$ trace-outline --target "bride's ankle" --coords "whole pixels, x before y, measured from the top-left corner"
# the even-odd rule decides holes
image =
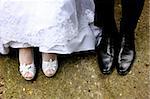
[[[28,65],[32,64],[34,60],[33,59],[33,53],[31,48],[21,48],[23,49],[19,49],[19,60],[20,64],[24,64]]]
[[[42,59],[43,61],[47,61],[47,62],[51,60],[55,60],[57,57],[57,55],[52,53],[42,53]]]

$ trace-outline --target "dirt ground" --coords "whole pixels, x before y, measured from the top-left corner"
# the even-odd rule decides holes
[[[149,10],[150,0],[146,0],[145,5],[136,30],[136,46],[137,56],[133,67],[130,73],[125,76],[121,76],[117,74],[116,70],[110,75],[104,75],[100,73],[96,58],[96,54],[93,52],[84,53],[80,54],[64,55],[59,57],[59,61],[60,65],[57,74],[52,78],[48,78],[43,75],[40,68],[38,70],[38,74],[36,80],[30,82],[23,79],[20,75],[18,71],[18,60],[16,57],[12,57],[12,55],[4,56],[0,56],[0,99],[150,99],[150,30],[149,32],[150,26],[150,13],[149,15],[150,9]],[[121,5],[118,1],[115,8],[116,9],[117,21],[121,13],[120,10]],[[14,55],[17,53],[14,50],[13,54]],[[37,58],[37,64],[39,64],[39,60]],[[40,57],[37,54],[36,57]]]

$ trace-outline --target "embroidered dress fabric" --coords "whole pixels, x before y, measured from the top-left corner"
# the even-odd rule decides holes
[[[93,50],[95,49],[96,37],[101,34],[101,30],[96,27],[93,25],[94,17],[94,4],[93,0],[0,0],[0,53],[3,54],[7,54],[9,51],[9,47],[17,48],[32,47],[39,47],[39,50],[42,52],[50,53],[69,54],[73,52],[84,51],[89,50]]]

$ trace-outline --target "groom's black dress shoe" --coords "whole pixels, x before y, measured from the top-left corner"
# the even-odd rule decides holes
[[[127,36],[123,36],[122,38],[121,47],[118,58],[118,62],[117,71],[120,75],[126,75],[130,70],[133,64],[135,57],[135,47],[134,40],[134,36],[129,36],[131,37]]]
[[[104,38],[103,36],[99,46],[97,48],[98,61],[100,69],[103,74],[108,74],[112,73],[113,69],[114,54],[114,41],[111,39],[113,38],[111,38],[107,36],[108,37],[105,36]]]

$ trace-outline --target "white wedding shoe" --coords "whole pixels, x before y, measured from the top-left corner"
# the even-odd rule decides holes
[[[42,64],[42,70],[44,74],[48,77],[50,77],[54,76],[54,75],[56,72],[58,68],[58,63],[57,58],[54,60],[50,59],[49,61],[43,61]]]
[[[24,79],[28,80],[32,80],[35,76],[36,70],[34,63],[33,63],[29,65],[23,64],[20,65],[19,70],[21,74],[24,78]]]

